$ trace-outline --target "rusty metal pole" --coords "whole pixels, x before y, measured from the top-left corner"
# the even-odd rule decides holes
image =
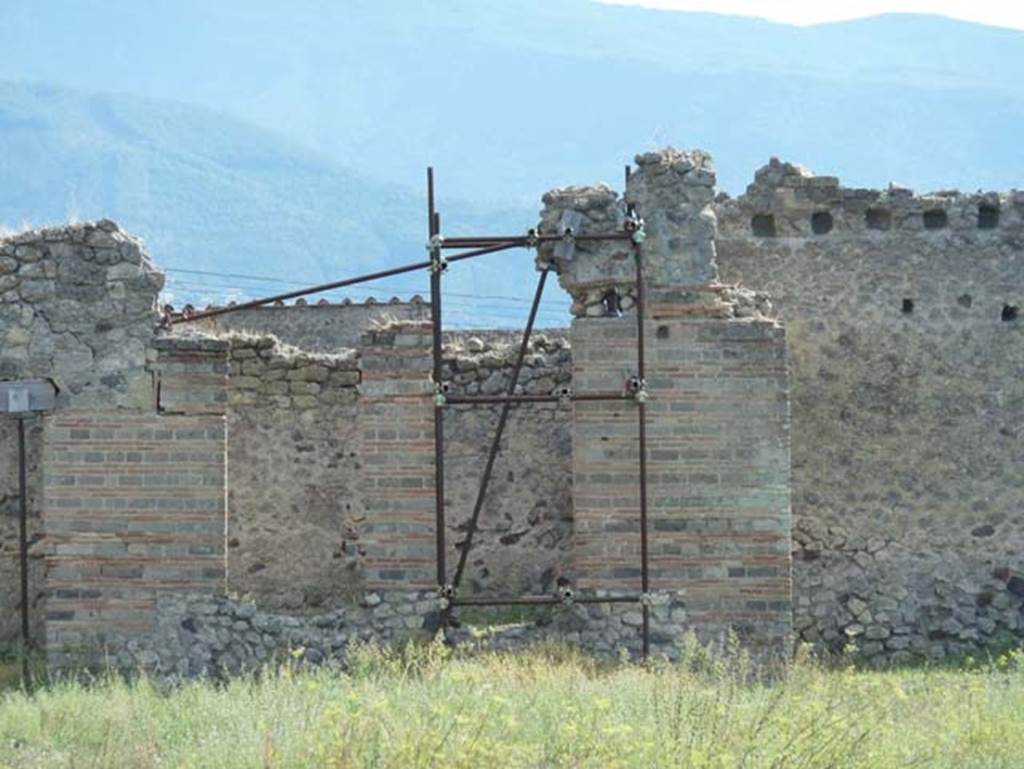
[[[640,518],[641,567],[642,594],[648,599],[650,586],[649,571],[647,463],[646,448],[646,415],[645,400],[638,400],[638,430]],[[632,243],[636,269],[637,299],[636,303],[637,319],[637,374],[642,387],[646,387],[645,314],[646,301],[642,258],[640,245],[634,236]],[[642,603],[643,660],[647,660],[650,652],[650,614],[649,599]],[[631,174],[631,167],[628,163],[623,170],[627,189]]]
[[[428,200],[428,229],[430,240],[430,279],[432,334],[432,377],[435,389],[434,418],[435,507],[436,549],[436,576],[439,591],[443,591],[446,584],[446,551],[444,473],[444,446],[443,403],[440,399],[442,379],[442,307],[441,274],[443,267],[441,252],[435,238],[439,233],[439,217],[435,209],[434,183],[433,168],[427,168]],[[443,630],[447,624],[448,612],[441,612],[441,624]]]
[[[648,521],[646,414],[645,401],[638,400],[638,413],[639,473],[641,566],[642,593],[647,597],[650,589],[649,570]],[[643,269],[639,245],[634,243],[634,253],[636,264],[637,298],[637,354],[638,376],[645,387],[645,294]],[[646,601],[642,604],[643,622],[643,659],[647,659],[650,652],[650,604]]]
[[[16,420],[18,424],[18,460],[19,496],[19,542],[20,564],[21,622],[21,669],[22,685],[26,692],[31,692],[32,686],[29,659],[30,633],[29,599],[28,548],[27,515],[27,469],[25,423],[25,417],[20,417]]]

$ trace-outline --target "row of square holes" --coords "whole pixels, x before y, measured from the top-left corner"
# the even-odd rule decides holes
[[[865,211],[865,222],[869,230],[890,230],[892,225],[892,214],[888,209],[875,208]],[[753,235],[759,237],[776,237],[775,219],[773,214],[755,214],[750,221]],[[994,229],[999,225],[999,207],[983,204],[978,207],[977,223],[978,229]],[[923,212],[922,217],[925,229],[933,230],[945,228],[948,224],[948,217],[946,211],[941,209],[934,209]],[[817,235],[827,234],[833,229],[834,221],[832,214],[826,211],[812,213],[811,222],[812,232]]]
[[[1001,313],[1001,321],[1006,322],[1012,322],[1017,320],[1019,315],[1019,308],[1015,305],[1004,304]],[[915,307],[915,303],[913,299],[905,297],[902,301],[901,312],[906,315],[913,314]],[[964,294],[959,297],[957,301],[960,306],[967,308],[971,307],[973,300],[970,294]]]

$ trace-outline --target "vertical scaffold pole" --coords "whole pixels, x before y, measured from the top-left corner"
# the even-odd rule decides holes
[[[649,597],[650,587],[648,533],[647,449],[646,430],[646,407],[644,399],[638,399],[638,449],[639,471],[640,533],[641,557],[642,606],[643,660],[648,659],[650,652],[650,612]],[[637,298],[636,303],[637,325],[637,375],[641,383],[641,387],[646,387],[645,318],[646,308],[645,283],[640,245],[634,238],[632,245],[636,268],[636,284]],[[628,187],[631,168],[627,165],[625,169],[625,179]]]
[[[430,241],[430,283],[432,334],[432,354],[433,358],[432,377],[435,390],[434,413],[435,515],[436,539],[436,576],[439,589],[443,589],[446,583],[446,560],[445,521],[443,404],[440,400],[442,379],[442,303],[441,280],[442,266],[441,249],[435,238],[439,233],[439,217],[435,209],[434,182],[433,168],[427,168],[428,199],[428,230]],[[447,612],[442,612],[442,624],[446,624]]]

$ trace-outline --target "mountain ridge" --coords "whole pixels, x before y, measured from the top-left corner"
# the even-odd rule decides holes
[[[417,260],[423,252],[423,170],[435,166],[446,232],[519,232],[535,222],[539,196],[552,186],[603,181],[621,188],[621,168],[637,152],[669,144],[704,147],[716,157],[720,189],[738,195],[770,156],[797,162],[856,187],[882,187],[891,180],[918,189],[1006,189],[1021,186],[1024,145],[1014,139],[1024,118],[1024,32],[913,14],[895,14],[802,28],[749,18],[596,4],[588,0],[404,2],[294,0],[286,8],[269,0],[151,0],[9,0],[0,7],[0,79],[13,84],[0,91],[0,173],[16,182],[0,193],[0,222],[110,215],[145,237],[160,262],[190,268],[213,264],[217,272],[310,277],[313,282]],[[525,305],[532,267],[528,259],[472,263],[449,278],[463,293],[516,294]]]

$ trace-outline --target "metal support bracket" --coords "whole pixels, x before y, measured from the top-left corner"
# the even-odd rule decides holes
[[[448,403],[447,396],[450,390],[450,386],[448,382],[434,383],[434,404],[438,407],[443,407]]]
[[[636,215],[631,207],[623,226],[625,231],[630,234],[630,238],[633,243],[637,245],[642,244],[646,239],[646,234],[644,220]]]
[[[439,254],[437,258],[432,260],[427,270],[432,274],[439,273],[443,273],[448,269],[449,263],[445,255]]]
[[[438,604],[441,611],[447,611],[451,606],[456,595],[456,591],[453,585],[449,584],[438,587],[437,591],[438,595]]]
[[[650,399],[650,395],[647,386],[646,380],[637,376],[632,376],[627,382],[626,389],[638,403],[643,403]]]
[[[669,603],[669,595],[663,592],[645,592],[640,594],[639,601],[642,606],[649,608],[653,608],[657,606],[666,605]]]

